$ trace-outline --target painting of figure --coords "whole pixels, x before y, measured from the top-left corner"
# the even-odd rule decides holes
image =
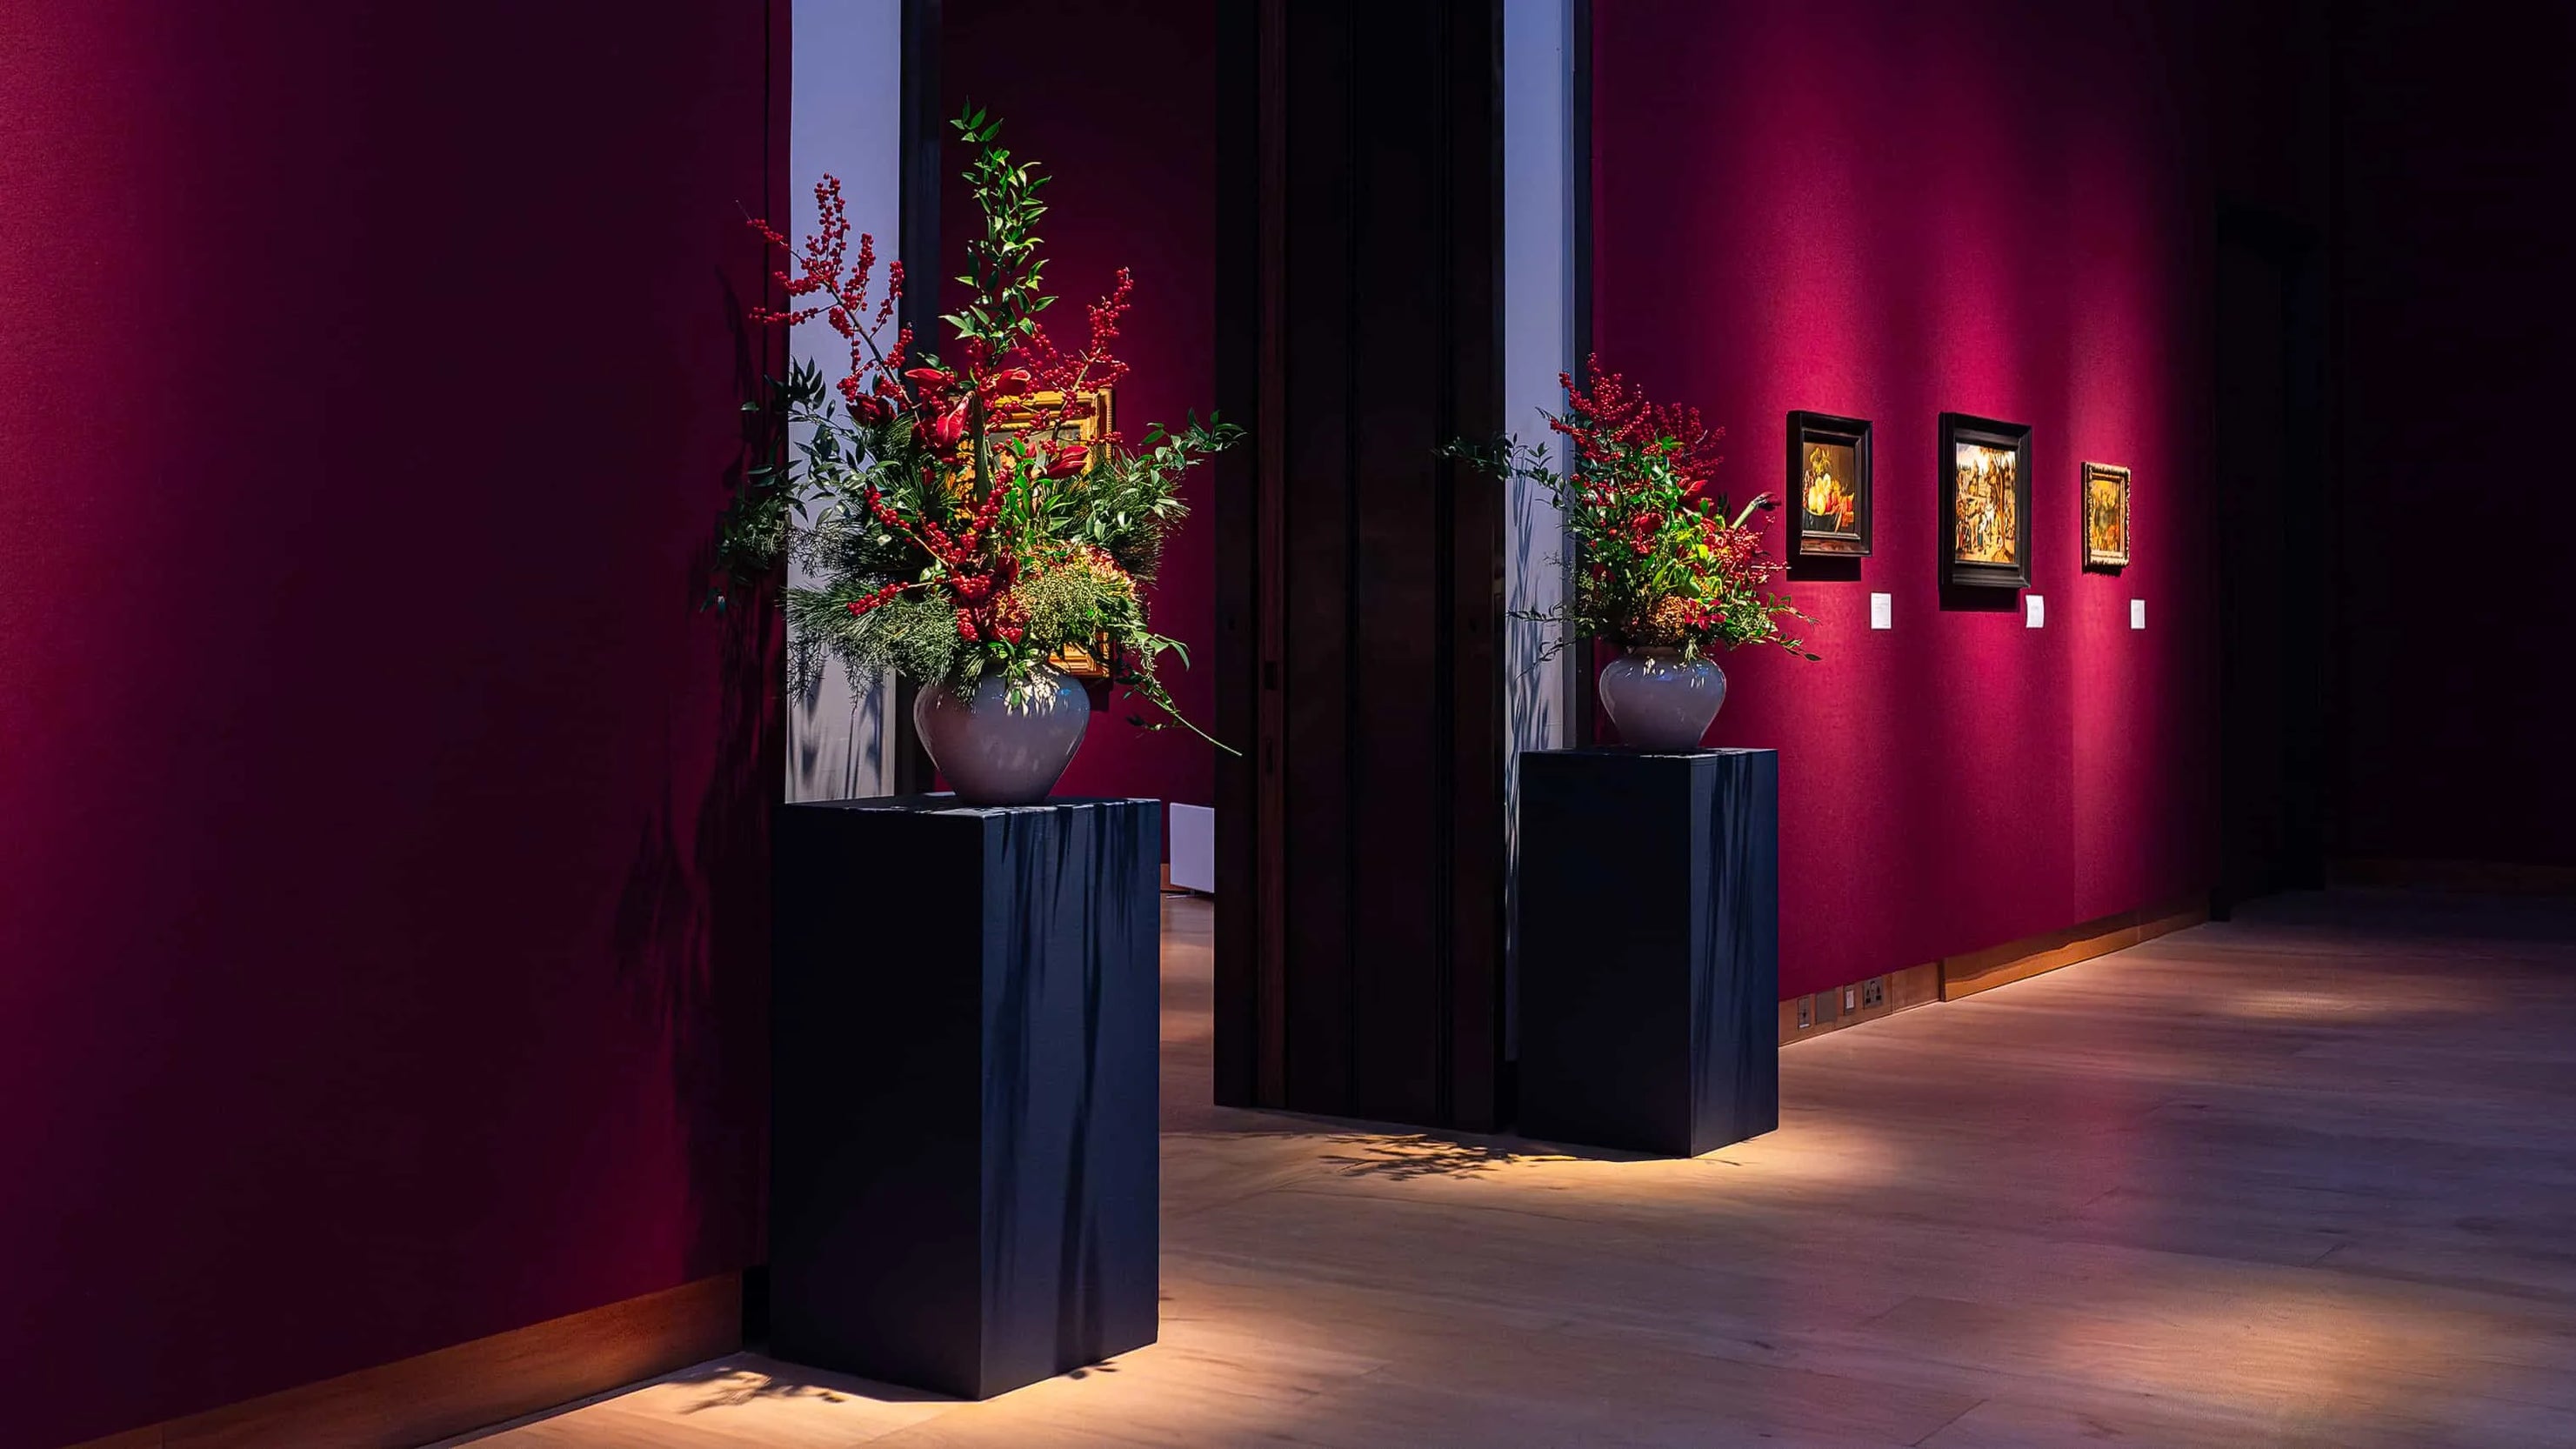
[[[1957,493],[1954,514],[1957,561],[2011,566],[2017,562],[2017,517],[2015,491],[2018,456],[2012,451],[1963,442],[1954,451]]]
[[[1793,543],[1791,559],[1824,557],[1857,558],[1870,553],[1870,422],[1801,410],[1788,414],[1788,469],[1783,495],[1788,504]]]
[[[2098,570],[2117,570],[2131,563],[2131,533],[2130,510],[2131,472],[2127,467],[2091,462],[2081,464],[2086,568]]]
[[[2026,588],[2030,581],[2030,428],[1947,412],[1941,415],[1941,477],[1945,498],[1944,581],[1954,586],[1978,588]]]

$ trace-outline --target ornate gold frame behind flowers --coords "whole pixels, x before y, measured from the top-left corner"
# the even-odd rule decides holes
[[[1059,415],[1059,422],[1047,432],[1049,442],[1079,441],[1090,445],[1090,466],[1099,467],[1107,462],[1109,443],[1115,431],[1115,389],[1100,389],[1078,392],[1069,406],[1061,392],[1042,391],[1001,400],[986,420],[987,438],[997,441],[1031,432],[1044,415]]]
[[[1052,442],[1079,441],[1090,446],[1090,466],[1097,467],[1107,462],[1110,439],[1114,436],[1115,401],[1114,388],[1080,391],[1069,407],[1062,392],[1042,391],[1005,400],[986,421],[987,436],[996,440],[1028,433],[1047,415],[1059,415],[1059,422],[1047,431]],[[1066,643],[1049,655],[1048,662],[1070,677],[1088,682],[1110,679],[1114,667],[1113,647],[1104,633],[1091,648]]]

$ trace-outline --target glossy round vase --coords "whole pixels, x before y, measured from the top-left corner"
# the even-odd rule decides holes
[[[939,682],[919,690],[913,709],[914,725],[929,756],[962,802],[982,807],[1042,804],[1062,776],[1083,739],[1092,708],[1083,686],[1053,667],[1042,665],[1019,701],[1010,700],[1008,682],[988,674],[969,692]]]
[[[1677,649],[1633,649],[1601,668],[1598,684],[1599,698],[1627,746],[1664,751],[1696,751],[1727,696],[1727,676],[1714,661],[1704,656],[1685,661]]]

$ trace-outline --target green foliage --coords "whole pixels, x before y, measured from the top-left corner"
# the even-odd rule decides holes
[[[787,590],[784,606],[791,625],[788,662],[790,687],[801,692],[811,687],[828,661],[840,661],[854,694],[873,687],[878,675],[890,671],[907,678],[972,683],[981,671],[981,659],[961,645],[951,610],[933,598],[907,596],[863,614],[853,615],[847,607],[853,595],[844,587]]]
[[[1048,496],[1051,523],[1070,542],[1100,549],[1141,582],[1157,576],[1164,538],[1187,514],[1178,494],[1181,478],[1194,463],[1234,445],[1244,437],[1243,430],[1212,417],[1203,423],[1192,414],[1184,431],[1171,435],[1159,423],[1149,426],[1140,452],[1113,445],[1105,461],[1068,481]]]
[[[955,279],[972,289],[973,299],[962,310],[942,316],[960,342],[973,340],[985,343],[996,357],[1025,341],[1037,328],[1036,316],[1055,300],[1040,290],[1044,263],[1035,226],[1048,209],[1036,198],[1048,181],[1035,162],[1015,162],[1008,150],[996,144],[1002,122],[976,108],[951,123],[960,140],[975,150],[966,174],[983,221],[982,232],[969,235],[966,248],[971,271]]]
[[[714,553],[718,582],[711,585],[705,606],[720,611],[773,576],[788,551],[792,521],[806,492],[797,452],[788,446],[792,421],[819,411],[828,397],[819,369],[809,362],[792,364],[787,379],[767,379],[760,399],[743,404],[745,447],[753,461],[717,519]]]

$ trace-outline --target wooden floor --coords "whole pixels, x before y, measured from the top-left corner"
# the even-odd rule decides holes
[[[1109,1365],[977,1405],[919,1399],[742,1356],[475,1441],[491,1449],[1312,1445],[2315,1446],[2576,1444],[2576,907],[2348,894],[2283,902],[2024,983],[1792,1046],[1783,1055],[1783,1128],[1698,1161],[1634,1161],[1210,1108],[1208,907],[1172,905],[1166,948],[1163,1341]]]

